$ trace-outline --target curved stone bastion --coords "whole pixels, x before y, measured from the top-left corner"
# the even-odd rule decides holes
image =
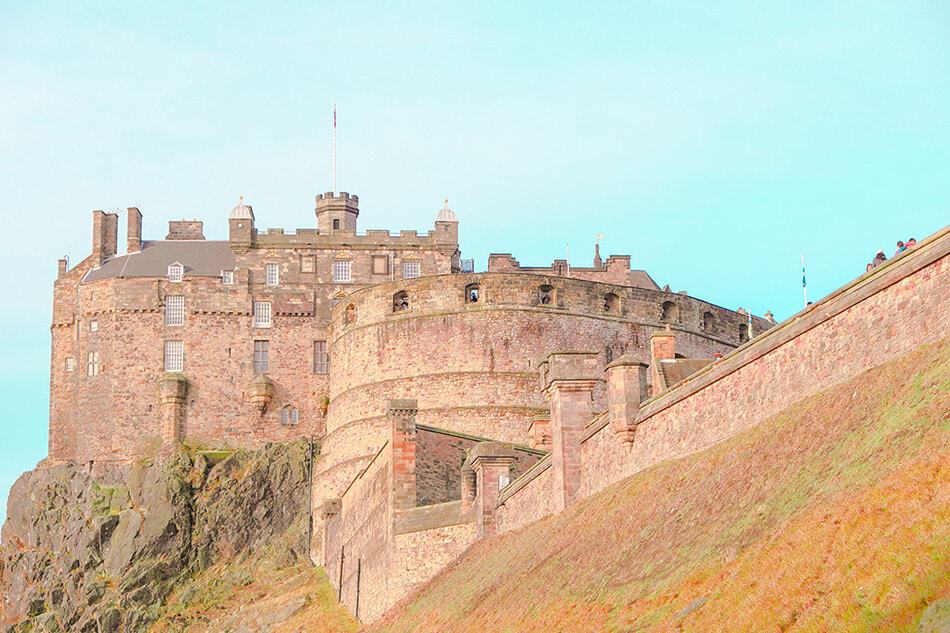
[[[388,282],[354,291],[332,309],[329,342],[330,359],[329,402],[322,452],[315,475],[314,503],[341,492],[384,444],[388,436],[385,404],[392,399],[412,398],[418,402],[417,423],[501,441],[527,443],[530,420],[548,411],[536,372],[538,363],[554,350],[588,350],[598,352],[602,366],[625,353],[650,361],[650,334],[668,327],[676,332],[677,355],[710,358],[717,352],[728,352],[743,341],[749,317],[682,294],[614,285],[571,278],[520,273],[478,273],[441,275]],[[594,409],[605,409],[603,386],[594,392]],[[752,324],[756,334],[771,324],[757,317]]]

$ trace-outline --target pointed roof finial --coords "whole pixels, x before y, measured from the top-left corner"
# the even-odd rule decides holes
[[[245,204],[243,193],[239,197],[239,204],[232,209],[230,216],[231,219],[253,219],[253,212],[250,206]]]
[[[448,200],[447,196],[444,200],[444,206],[439,212],[437,216],[437,221],[457,221],[457,217],[453,210],[449,208],[448,204]]]

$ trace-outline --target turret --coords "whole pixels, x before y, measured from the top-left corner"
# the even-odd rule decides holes
[[[358,196],[343,192],[336,194],[332,192],[316,195],[316,205],[315,210],[319,234],[330,234],[337,231],[348,231],[355,232],[357,228],[357,218],[359,213],[358,204]]]
[[[247,252],[252,244],[254,229],[254,216],[252,206],[244,204],[244,196],[240,196],[239,204],[233,208],[229,217],[229,240],[231,248],[234,252]]]
[[[446,197],[443,207],[438,213],[435,224],[436,234],[437,242],[457,245],[458,241],[458,220],[456,214],[448,205],[448,200]]]

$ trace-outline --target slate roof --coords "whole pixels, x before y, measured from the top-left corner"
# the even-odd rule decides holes
[[[166,277],[169,264],[180,262],[184,267],[184,277],[204,276],[211,277],[220,276],[222,270],[233,270],[235,266],[235,257],[228,241],[198,240],[155,240],[143,242],[141,251],[110,258],[99,267],[91,270],[84,277],[83,282],[111,278],[156,277]]]

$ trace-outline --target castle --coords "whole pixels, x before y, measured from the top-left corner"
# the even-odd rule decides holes
[[[361,619],[374,617],[450,561],[475,538],[493,532],[499,493],[545,471],[560,477],[545,508],[561,508],[578,493],[579,479],[569,476],[585,426],[608,411],[631,425],[616,432],[631,441],[640,400],[658,395],[773,327],[775,320],[728,309],[661,287],[644,271],[631,269],[630,256],[595,257],[589,268],[556,259],[550,267],[524,267],[510,254],[491,254],[486,272],[477,272],[461,257],[457,216],[445,203],[429,233],[358,230],[359,201],[356,195],[328,193],[316,196],[316,228],[257,230],[253,208],[242,200],[230,211],[228,241],[205,240],[201,220],[171,221],[165,240],[143,240],[141,211],[127,209],[127,253],[118,256],[118,215],[94,210],[92,254],[70,269],[62,258],[55,283],[52,331],[49,461],[87,463],[93,468],[168,453],[181,441],[197,447],[250,447],[306,436],[321,446],[312,474],[312,558],[326,567],[343,600]],[[566,436],[560,416],[574,411],[575,427]],[[562,383],[572,385],[556,403],[552,395]],[[358,597],[372,577],[373,597]]]

